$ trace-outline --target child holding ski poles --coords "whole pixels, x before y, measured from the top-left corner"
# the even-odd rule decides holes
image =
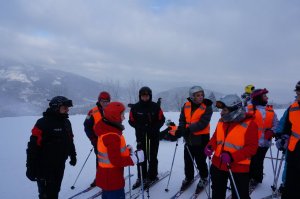
[[[212,199],[220,199],[226,197],[227,182],[229,177],[233,193],[231,198],[236,199],[249,199],[249,171],[251,158],[255,153],[258,147],[257,134],[258,129],[257,125],[253,120],[252,116],[247,114],[240,98],[236,95],[227,95],[216,102],[216,106],[220,109],[222,109],[220,118],[213,136],[205,148],[205,154],[210,157],[214,153],[210,170],[212,185]]]

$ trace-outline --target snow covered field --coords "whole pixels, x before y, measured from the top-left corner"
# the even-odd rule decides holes
[[[0,169],[1,173],[0,184],[0,199],[12,199],[37,198],[38,193],[36,183],[28,180],[25,175],[26,167],[26,148],[32,128],[36,121],[40,117],[32,116],[22,117],[0,118],[1,133],[0,146]],[[76,115],[70,117],[73,129],[78,161],[75,167],[70,166],[67,161],[65,173],[60,193],[60,198],[64,199],[70,197],[80,190],[87,187],[93,181],[95,174],[95,155],[92,153],[75,186],[74,190],[69,189],[73,184],[91,148],[91,145],[83,130],[83,122],[86,115]],[[169,192],[164,192],[167,185],[168,177],[155,186],[150,189],[150,198],[162,199],[169,198],[178,190],[184,177],[183,150],[184,143],[180,138],[176,155],[172,174],[169,186]],[[170,170],[172,160],[176,142],[161,141],[158,155],[159,163],[159,172]],[[271,194],[271,187],[273,180],[273,173],[270,159],[265,159],[265,175],[263,183],[252,193],[251,198],[255,199]],[[124,134],[128,144],[135,146],[135,138],[134,129],[129,126],[128,121],[128,113],[124,122],[125,128]],[[165,112],[166,119],[170,119],[178,124],[179,112]],[[211,123],[211,134],[214,132],[220,113],[214,112]],[[188,198],[194,191],[196,187],[195,182],[180,198]],[[135,175],[131,178],[134,183],[136,179],[136,167],[131,167],[131,171]],[[276,110],[279,120],[285,110]],[[278,151],[274,145],[272,149],[274,157]],[[204,190],[198,198],[207,198]],[[91,193],[96,191],[96,189],[90,193],[77,198],[87,198]],[[126,167],[125,174],[129,171]],[[282,179],[280,177],[278,187]],[[270,156],[269,151],[266,156]]]

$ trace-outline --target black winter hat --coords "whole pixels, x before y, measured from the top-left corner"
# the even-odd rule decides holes
[[[149,87],[145,86],[141,88],[140,87],[139,94],[139,99],[141,99],[141,95],[148,94],[150,96],[150,100],[149,101],[153,100],[152,99],[152,91]]]

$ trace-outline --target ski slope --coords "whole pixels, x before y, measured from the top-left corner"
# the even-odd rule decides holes
[[[25,117],[18,117],[0,118],[1,133],[0,146],[0,169],[1,173],[0,184],[0,198],[5,199],[11,199],[38,198],[38,192],[36,183],[28,180],[25,175],[26,167],[26,150],[31,130],[36,121],[40,117],[34,116],[29,116]],[[74,133],[74,137],[78,161],[75,167],[70,166],[67,160],[64,178],[62,184],[59,198],[63,199],[68,198],[83,189],[89,186],[95,176],[95,156],[93,152],[89,158],[81,174],[78,179],[74,190],[70,189],[74,182],[82,166],[92,147],[88,139],[85,134],[83,127],[83,122],[86,115],[75,115],[70,117]],[[150,190],[150,198],[163,199],[169,198],[178,191],[184,178],[184,167],[183,154],[184,144],[182,138],[179,141],[169,187],[169,192],[164,192],[169,178],[167,178],[160,182]],[[257,199],[271,194],[271,186],[273,182],[273,173],[271,159],[265,159],[265,174],[263,183],[257,187],[250,197],[253,199]],[[159,172],[170,170],[176,142],[161,141],[158,154],[159,164]],[[128,123],[128,114],[126,114],[124,124],[125,128],[124,133],[127,143],[135,147],[135,133]],[[211,135],[214,131],[221,113],[216,112],[212,115],[211,126]],[[166,119],[170,119],[178,124],[179,112],[165,112]],[[193,193],[196,188],[196,182],[179,198],[189,198]],[[100,189],[96,188],[78,198],[87,198]],[[133,184],[136,179],[137,167],[131,167],[131,171],[134,175],[131,179]],[[285,110],[275,110],[279,119]],[[203,191],[198,198],[207,198],[207,194]],[[275,146],[272,146],[273,156],[276,156],[277,150]],[[125,190],[128,191],[128,181],[127,179]],[[125,175],[127,175],[128,168],[125,168]],[[268,150],[267,156],[271,156]],[[280,177],[278,187],[282,179]],[[231,193],[228,190],[228,195]]]

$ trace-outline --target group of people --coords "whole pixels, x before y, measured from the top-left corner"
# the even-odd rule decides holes
[[[277,138],[276,147],[286,153],[286,165],[285,170],[283,198],[300,198],[300,194],[297,189],[300,185],[300,127],[300,80],[295,87],[296,97],[294,102],[285,112],[279,122],[272,106],[268,104],[267,89],[257,89],[252,85],[246,86],[244,94],[240,97],[234,94],[229,94],[216,101],[216,107],[221,109],[221,116],[210,139],[210,123],[213,112],[213,102],[205,97],[204,89],[200,86],[194,86],[189,89],[189,96],[183,105],[180,113],[178,126],[169,123],[168,132],[173,139],[184,138],[184,171],[185,177],[182,182],[181,189],[184,190],[193,182],[196,168],[200,178],[197,184],[197,190],[205,188],[210,177],[212,184],[212,199],[226,198],[227,182],[229,178],[232,189],[232,198],[249,198],[249,186],[255,186],[263,181],[263,165],[266,154],[272,142],[273,137]],[[132,146],[127,145],[122,132],[125,127],[121,124],[124,119],[125,106],[119,102],[111,102],[110,94],[104,91],[100,93],[95,107],[89,111],[84,122],[84,129],[94,149],[96,160],[96,176],[91,185],[100,187],[103,191],[102,198],[125,198],[125,190],[124,167],[137,164],[137,181],[132,185],[132,190],[142,186],[146,187],[158,178],[158,155],[160,129],[166,121],[159,102],[153,102],[151,89],[143,86],[139,91],[139,101],[135,104],[130,104],[129,123],[135,130],[136,142],[136,151]],[[49,103],[49,108],[43,113],[43,117],[38,120],[33,128],[27,150],[27,167],[26,174],[29,179],[38,183],[39,198],[58,198],[66,161],[70,157],[70,165],[75,166],[77,161],[71,124],[68,118],[69,107],[73,106],[72,101],[62,96],[56,96]],[[209,169],[206,161],[208,156],[212,164]]]

